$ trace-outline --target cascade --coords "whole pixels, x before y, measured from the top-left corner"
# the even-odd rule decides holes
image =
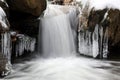
[[[70,19],[69,15],[70,16],[74,15],[75,14],[64,13],[60,8],[60,6],[54,6],[51,5],[47,7],[49,8],[45,11],[45,13],[44,18],[43,16],[40,20],[41,22],[41,26],[39,27],[42,27],[42,53],[43,57],[64,57],[68,56],[75,55],[75,47],[73,35],[71,28]]]

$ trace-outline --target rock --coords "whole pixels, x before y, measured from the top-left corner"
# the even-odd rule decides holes
[[[38,38],[39,26],[40,20],[38,18],[43,12],[46,8],[46,0],[21,0],[23,1],[19,0],[6,0],[10,8],[10,15],[9,19],[11,27],[12,30],[15,31],[16,31],[20,34],[27,35],[34,38]],[[16,41],[16,39],[13,35],[12,37],[12,41]]]
[[[98,10],[94,10],[94,7],[89,13],[88,11],[89,15],[83,15],[85,14],[84,12],[80,18],[81,24],[79,28],[80,30],[82,26],[83,28],[81,29],[85,31],[86,34],[86,31],[93,32],[95,29],[96,25],[100,26],[98,27],[103,27],[103,34],[102,32],[103,40],[104,40],[106,38],[108,38],[108,51],[106,56],[111,59],[112,58],[120,58],[120,53],[119,55],[120,51],[120,10],[116,9],[109,9],[105,8],[107,9]],[[101,44],[101,43],[98,44],[102,46],[102,47],[102,51],[105,47],[104,46],[104,41],[103,42],[102,40],[102,45]],[[99,36],[99,43],[100,41],[100,40],[102,37],[100,38],[101,32],[98,32]],[[104,52],[100,53],[102,54],[103,57]]]
[[[75,0],[64,0],[63,4],[64,3],[66,5],[67,5],[73,2]]]
[[[109,39],[109,49],[110,53],[109,57],[112,58],[110,57],[114,58],[118,58],[119,57],[120,59],[120,53],[119,55],[120,51],[120,10],[116,9],[110,9],[108,13],[109,22],[108,26],[109,24],[108,28],[109,26],[108,31],[109,35],[108,33]]]
[[[20,12],[27,13],[31,14],[35,16],[40,16],[42,13],[46,8],[46,0],[6,0],[11,10]]]
[[[3,53],[0,53],[0,77],[3,77],[9,74],[10,72],[11,64],[8,63],[8,59],[6,58],[4,58],[6,57],[1,54]]]

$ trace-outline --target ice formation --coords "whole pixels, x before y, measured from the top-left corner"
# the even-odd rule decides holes
[[[6,15],[2,8],[0,6],[0,23],[3,30],[3,33],[1,33],[1,50],[5,57],[9,60],[10,60],[11,54],[11,40],[10,33],[5,31],[7,28],[8,30],[7,20]]]
[[[103,27],[101,25],[97,24],[96,25],[93,32],[91,32],[88,30],[84,30],[83,28],[87,26],[84,24],[86,20],[86,23],[88,19],[86,18],[88,17],[90,12],[93,7],[95,11],[96,10],[103,9],[107,8],[119,9],[120,9],[120,6],[118,5],[120,2],[119,0],[103,0],[105,1],[97,0],[77,0],[81,2],[82,6],[81,9],[82,7],[80,14],[81,12],[80,17],[81,23],[80,23],[78,39],[79,39],[79,51],[80,53],[85,55],[92,56],[95,58],[99,56],[99,58],[107,58],[108,52],[108,28],[104,28],[103,30]],[[100,22],[104,22],[107,18],[109,9],[108,10],[104,15],[103,20]]]
[[[104,33],[103,28],[103,27],[98,25],[97,23],[93,32],[90,32],[86,30],[87,31],[81,30],[80,31],[78,36],[79,42],[79,52],[84,55],[91,56],[95,58],[98,56],[101,58],[107,58],[108,50],[108,40],[107,33],[108,35],[108,31],[107,27]]]
[[[1,36],[1,40],[2,52],[7,59],[10,60],[11,56],[11,40],[10,33],[6,32],[4,33],[2,33]]]
[[[16,35],[18,36],[18,39],[16,45],[16,56],[19,56],[23,54],[25,50],[28,51],[33,52],[35,49],[36,39],[35,38],[31,38],[31,37],[20,34]]]

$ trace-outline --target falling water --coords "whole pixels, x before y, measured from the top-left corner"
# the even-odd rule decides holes
[[[53,8],[56,6],[51,6],[47,9],[49,10],[46,10],[45,15],[42,19],[41,17],[42,36],[42,50],[43,50],[42,52],[44,57],[66,57],[70,56],[75,55],[75,49],[74,40],[72,32],[70,23],[69,16],[73,16],[72,15],[68,15],[69,13],[67,14],[63,13],[63,11],[59,9]],[[57,7],[59,7],[58,5]],[[48,12],[49,11],[51,12]]]

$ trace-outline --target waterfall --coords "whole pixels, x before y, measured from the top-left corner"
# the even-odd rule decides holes
[[[60,10],[59,6],[54,6],[51,5],[47,7],[49,8],[45,11],[45,13],[44,18],[43,16],[40,20],[41,22],[41,26],[39,27],[42,27],[42,37],[40,36],[38,36],[42,38],[42,53],[43,57],[65,57],[75,55],[75,47],[73,35],[71,28],[70,20],[69,19],[69,15],[70,17],[69,13],[65,13],[61,10]]]

